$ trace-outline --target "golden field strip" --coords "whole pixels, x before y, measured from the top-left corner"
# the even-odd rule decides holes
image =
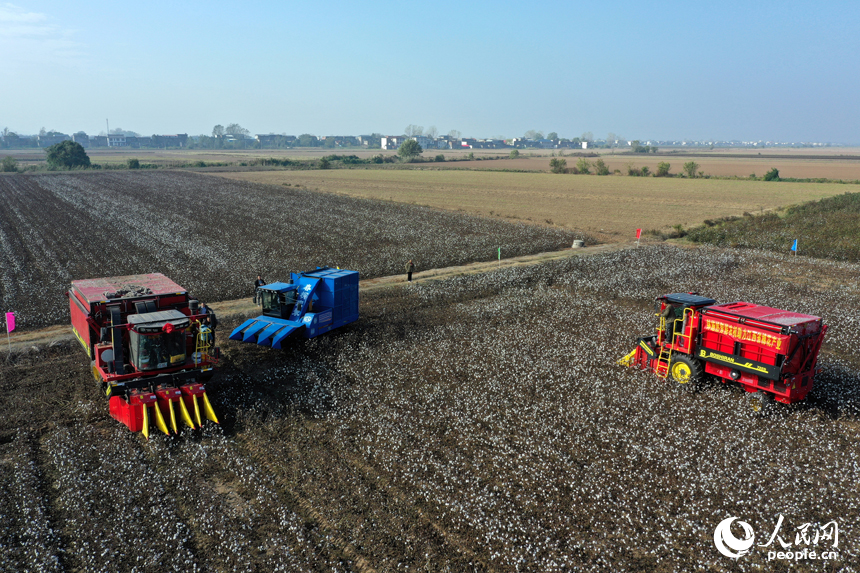
[[[447,210],[461,210],[475,214],[561,226],[590,233],[602,240],[614,241],[629,240],[637,229],[664,229],[679,224],[689,227],[708,219],[757,212],[848,192],[860,192],[860,185],[854,185],[701,179],[568,175],[536,173],[482,171],[338,169],[306,171],[259,171],[218,173],[219,176],[276,185],[298,186],[325,192],[424,205]]]

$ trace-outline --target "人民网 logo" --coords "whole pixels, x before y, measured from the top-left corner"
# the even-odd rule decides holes
[[[738,518],[734,517],[729,517],[720,522],[717,526],[714,532],[714,542],[717,549],[722,555],[733,559],[737,559],[742,556],[748,554],[754,543],[754,533],[752,528],[747,522],[741,521],[737,521],[743,530],[744,538],[735,537],[731,530],[731,524]]]
[[[795,561],[808,560],[838,560],[839,527],[835,519],[820,526],[811,522],[804,523],[794,529],[793,543],[791,534],[783,533],[784,516],[780,513],[775,527],[767,542],[755,545],[755,532],[750,524],[733,516],[723,519],[714,529],[714,545],[723,556],[736,560],[750,553],[753,547],[766,548],[768,561],[779,560]],[[735,520],[743,531],[742,536],[737,536],[732,532],[731,527]]]

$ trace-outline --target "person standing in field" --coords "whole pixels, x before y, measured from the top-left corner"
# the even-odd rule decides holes
[[[405,268],[407,275],[407,280],[408,282],[412,282],[412,275],[414,271],[415,267],[415,266],[412,259],[410,259],[407,263],[405,267]]]
[[[253,300],[254,304],[258,304],[258,299],[261,303],[262,301],[258,298],[259,288],[265,285],[266,283],[262,278],[259,274],[254,283],[254,295]]]

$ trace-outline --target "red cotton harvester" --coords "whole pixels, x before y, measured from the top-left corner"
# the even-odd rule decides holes
[[[194,430],[202,425],[202,416],[218,424],[202,382],[211,378],[220,354],[214,343],[214,334],[199,311],[199,303],[183,288],[162,274],[147,274],[72,281],[68,295],[73,331],[92,361],[92,373],[108,397],[111,416],[135,432],[141,431],[148,439],[151,423],[166,434],[179,433],[178,420]]]
[[[708,373],[726,382],[735,381],[744,387],[753,410],[759,411],[774,401],[790,404],[804,399],[812,387],[819,353],[827,328],[819,317],[742,302],[717,304],[715,300],[692,293],[675,293],[656,297],[655,309],[659,318],[656,335],[639,338],[635,349],[618,362],[623,365],[636,366],[690,387]]]

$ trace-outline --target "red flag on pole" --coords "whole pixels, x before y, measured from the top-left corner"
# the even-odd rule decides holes
[[[639,240],[641,236],[641,228],[640,228],[636,230],[636,239]]]
[[[7,333],[10,333],[15,330],[15,316],[13,312],[6,312],[6,319]]]

